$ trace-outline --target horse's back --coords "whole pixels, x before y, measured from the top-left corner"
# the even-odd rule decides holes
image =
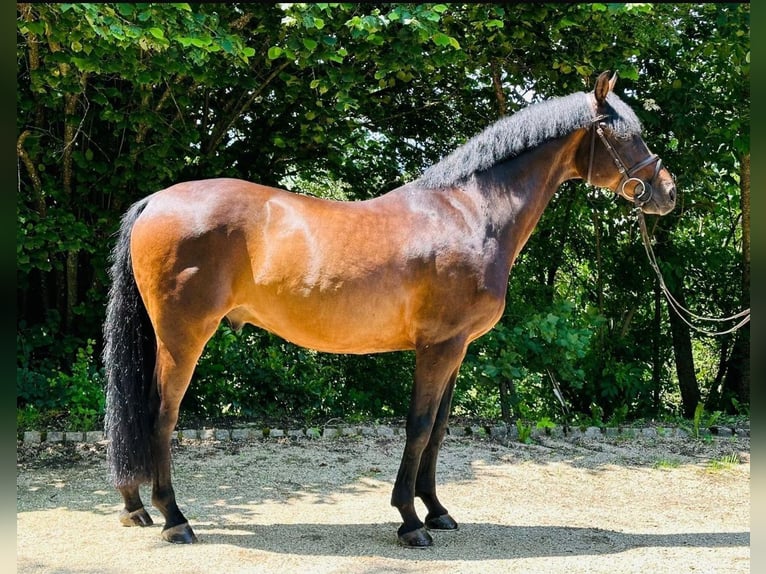
[[[242,211],[250,212],[273,197],[290,193],[284,190],[233,178],[217,178],[184,182],[176,184],[155,193],[147,198],[147,205],[142,216],[143,224],[152,221],[151,225],[157,225],[159,221],[173,221],[178,232],[199,233],[219,225],[229,225],[247,215]]]

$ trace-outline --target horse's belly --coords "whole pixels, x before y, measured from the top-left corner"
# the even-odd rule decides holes
[[[233,309],[227,316],[232,323],[249,323],[267,330],[297,345],[323,352],[361,354],[406,350],[414,347],[404,315],[402,306],[390,301],[376,303],[372,294],[363,299],[352,297],[343,298],[319,297],[301,297],[262,293],[256,302]]]
[[[300,346],[324,352],[362,354],[415,349],[416,345],[437,343],[457,336],[471,341],[487,332],[497,322],[503,311],[504,299],[485,294],[480,296],[457,292],[434,294],[427,298],[416,289],[409,290],[401,284],[381,286],[375,289],[353,290],[340,289],[335,293],[320,292],[304,293],[281,290],[258,289],[252,292],[248,303],[233,310],[227,315],[233,322],[254,324]]]

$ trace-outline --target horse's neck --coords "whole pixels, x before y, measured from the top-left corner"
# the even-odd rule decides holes
[[[488,216],[492,219],[490,226],[495,229],[510,266],[526,243],[552,197],[561,184],[568,180],[581,177],[575,163],[576,150],[581,141],[582,133],[577,133],[548,142],[488,170],[477,177],[476,182],[489,203]]]

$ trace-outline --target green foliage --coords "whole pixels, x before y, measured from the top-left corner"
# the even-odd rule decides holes
[[[91,339],[87,341],[85,346],[77,349],[75,359],[69,371],[60,370],[44,378],[41,374],[25,369],[19,369],[17,376],[17,393],[20,408],[17,422],[20,428],[27,428],[43,420],[67,430],[92,430],[100,427],[104,412],[103,371],[96,365],[93,354],[95,341]]]
[[[532,428],[531,425],[525,424],[521,419],[517,419],[516,424],[518,435],[518,441],[525,444],[531,444],[532,440],[531,435]]]
[[[293,345],[265,332],[246,326],[239,335],[223,324],[207,346],[196,370],[194,378],[183,404],[184,416],[209,419],[240,418],[285,422],[292,421],[322,422],[335,417],[347,419],[355,417],[371,419],[403,416],[406,412],[412,374],[408,362],[393,354],[367,357],[350,357],[318,353]]]
[[[701,438],[705,432],[715,425],[716,425],[722,413],[719,410],[711,413],[706,412],[703,403],[699,403],[694,410],[694,415],[692,421],[692,430],[694,438]]]
[[[547,434],[550,435],[552,431],[556,428],[556,423],[548,417],[542,417],[536,424],[536,428],[543,431]]]
[[[96,365],[93,355],[94,340],[89,339],[84,348],[79,348],[70,374],[61,372],[49,380],[49,387],[54,395],[62,396],[62,405],[68,413],[68,430],[90,430],[99,426],[98,422],[102,419],[104,412],[103,373]]]
[[[23,407],[17,408],[16,415],[16,427],[18,433],[28,430],[36,430],[44,428],[44,417],[39,409],[35,405],[31,404]]]
[[[475,384],[483,389],[495,387],[498,379],[503,378],[514,382],[515,396],[512,400],[517,410],[516,416],[535,419],[548,416],[556,417],[561,409],[547,378],[551,372],[564,387],[575,392],[583,388],[585,373],[582,366],[591,339],[600,321],[599,317],[580,315],[569,301],[560,301],[551,305],[549,310],[537,312],[530,309],[527,314],[520,314],[517,326],[508,326],[512,318],[510,314],[488,334],[476,343],[477,351],[466,360],[471,365],[466,369],[475,373]],[[462,397],[458,395],[457,402],[461,403]]]
[[[596,74],[605,68],[619,72],[618,91],[642,118],[649,144],[678,176],[679,208],[666,218],[650,221],[667,284],[686,293],[688,307],[703,315],[728,316],[742,307],[742,293],[730,287],[741,283],[740,168],[749,148],[750,4],[505,4],[487,3],[455,4],[29,3],[17,5],[17,117],[19,184],[17,199],[17,403],[25,421],[45,412],[73,413],[83,425],[99,416],[98,379],[108,251],[121,214],[134,200],[179,181],[229,175],[344,201],[374,197],[403,183],[493,121],[501,110],[511,114],[531,101],[590,88]],[[499,379],[511,385],[513,414],[528,420],[558,419],[560,410],[549,380],[555,376],[571,409],[580,416],[615,421],[679,411],[675,351],[664,306],[655,318],[654,282],[627,206],[579,184],[567,184],[551,203],[513,269],[505,315],[496,330],[471,345],[453,401],[461,416],[500,417]],[[413,356],[337,357],[303,351],[264,333],[234,334],[222,327],[207,349],[184,404],[196,416],[299,417],[400,416],[406,411]],[[693,350],[703,399],[719,376],[718,367],[730,346],[725,339],[693,338]],[[721,393],[729,410],[748,412],[746,400]]]
[[[707,469],[712,472],[730,470],[736,468],[741,462],[738,454],[734,453],[731,453],[727,455],[723,455],[708,462]]]
[[[654,462],[654,464],[651,466],[656,469],[663,469],[668,470],[678,468],[680,465],[679,461],[674,459],[668,459],[662,458]]]
[[[615,408],[612,414],[607,422],[607,426],[614,428],[623,425],[628,419],[628,412],[629,410],[628,405],[622,405]]]

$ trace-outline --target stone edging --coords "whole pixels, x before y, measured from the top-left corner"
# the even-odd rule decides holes
[[[239,441],[258,439],[331,439],[339,437],[368,436],[388,438],[406,435],[403,428],[383,425],[375,426],[353,426],[340,426],[314,427],[298,429],[268,428],[264,429],[247,427],[226,429],[222,428],[184,429],[173,432],[173,438],[180,441],[191,440]],[[572,440],[580,438],[594,439],[607,438],[687,438],[692,435],[686,430],[676,427],[627,427],[613,428],[589,427],[585,429],[573,428],[565,435],[560,426],[550,430],[532,428],[529,435],[533,438],[546,435]],[[67,431],[24,431],[22,441],[24,445],[67,443],[82,443],[93,444],[105,442],[104,431],[77,432]],[[501,439],[518,439],[519,433],[517,427],[500,424],[492,426],[452,426],[448,428],[448,437],[471,437]],[[716,426],[700,431],[700,436],[719,437],[750,437],[750,429]]]

